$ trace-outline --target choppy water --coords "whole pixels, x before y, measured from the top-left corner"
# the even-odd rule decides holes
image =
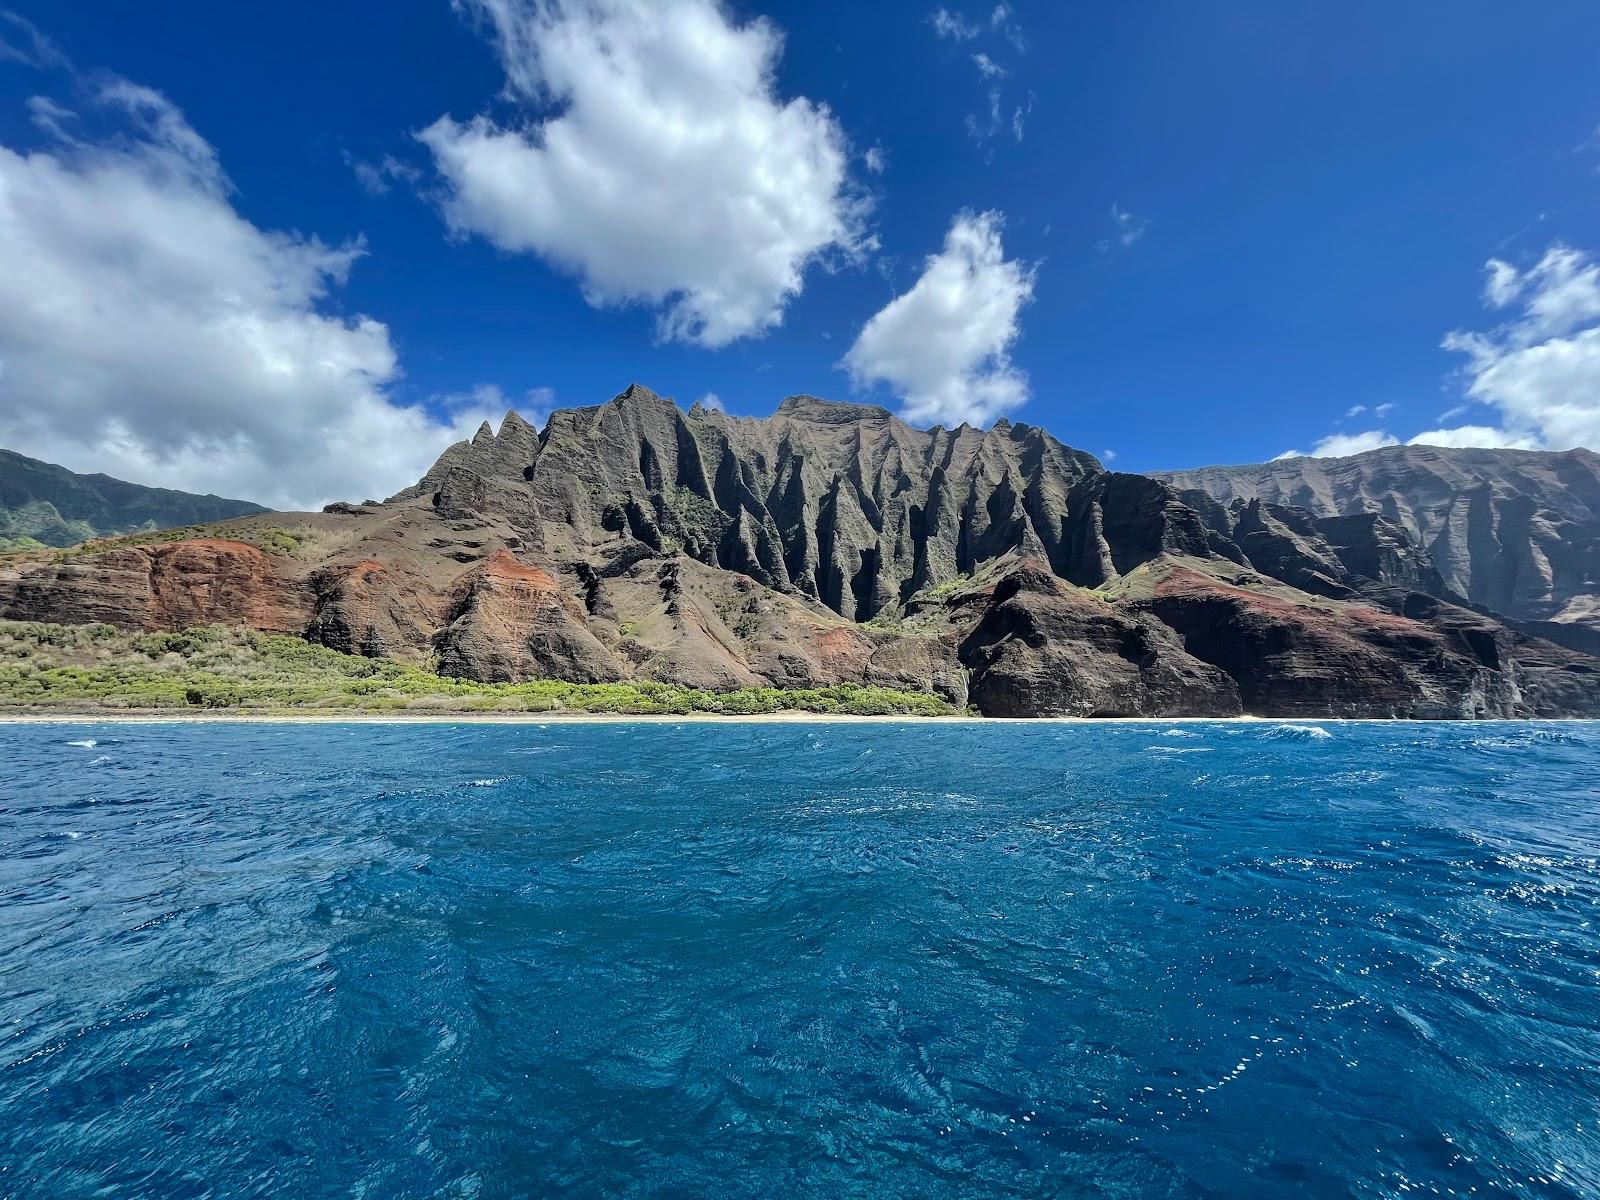
[[[1577,725],[996,725],[0,726],[0,1197],[1012,1196],[1600,1196],[1600,728]]]

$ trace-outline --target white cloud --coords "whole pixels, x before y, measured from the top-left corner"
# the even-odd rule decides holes
[[[1373,411],[1380,420],[1385,418],[1395,409],[1396,405],[1392,403],[1379,404]]]
[[[934,10],[929,19],[938,36],[957,41],[973,40],[982,31],[980,26],[968,21],[958,14],[952,13],[940,6]]]
[[[1343,457],[1379,448],[1398,444],[1398,439],[1381,429],[1351,434],[1333,434],[1322,439],[1308,452],[1310,457]]]
[[[1023,104],[1018,106],[1014,109],[1011,121],[1011,130],[1014,140],[1019,143],[1024,139],[1024,120],[1026,116],[1031,115],[1035,98],[1033,93],[1029,92]],[[1143,230],[1142,225],[1139,231],[1142,235]]]
[[[511,396],[496,384],[480,384],[465,392],[440,394],[430,397],[429,406],[453,415],[452,426],[457,435],[456,440],[465,433],[471,434],[484,419],[497,426],[501,417],[513,410],[535,428],[543,427],[555,406],[556,392],[550,387],[539,387],[525,390],[520,397]]]
[[[702,395],[697,403],[702,407],[709,410],[719,412],[726,412],[725,405],[716,393],[709,391]]]
[[[1533,449],[1540,448],[1537,438],[1530,435],[1518,435],[1496,428],[1477,425],[1469,425],[1448,429],[1439,429],[1420,433],[1409,439],[1409,444],[1457,448],[1467,447]]]
[[[1454,331],[1443,340],[1444,348],[1466,354],[1467,398],[1498,410],[1500,427],[1473,426],[1430,432],[1430,438],[1494,435],[1496,445],[1540,446],[1558,450],[1579,446],[1600,448],[1600,265],[1587,253],[1557,243],[1525,272],[1497,259],[1489,262],[1485,301],[1492,309],[1520,303],[1520,315],[1488,332]]]
[[[333,312],[329,300],[363,252],[359,242],[331,247],[312,237],[259,229],[237,213],[215,151],[165,98],[148,89],[115,79],[101,85],[94,99],[120,130],[100,143],[75,141],[23,154],[0,145],[0,406],[0,444],[80,470],[98,470],[135,481],[247,498],[278,506],[303,506],[397,489],[414,481],[446,443],[485,415],[464,409],[446,421],[390,402],[386,388],[401,375],[387,327],[374,319]],[[70,114],[54,105],[48,113],[58,127]]]
[[[1010,363],[1009,352],[1019,334],[1019,314],[1033,294],[1034,269],[1003,256],[1000,213],[962,213],[955,218],[941,252],[928,258],[921,276],[910,290],[894,299],[867,322],[843,362],[859,388],[883,380],[903,399],[905,419],[917,423],[986,424],[1001,413],[1024,403],[1028,396],[1027,377]]]
[[[1325,458],[1344,457],[1383,447],[1398,445],[1399,440],[1384,430],[1373,430],[1350,434],[1332,434],[1318,441],[1310,451],[1288,450],[1274,457],[1273,461],[1302,457]]]
[[[1360,404],[1350,406],[1345,415],[1347,420],[1363,414],[1367,411],[1367,406]]]
[[[1111,236],[1100,240],[1096,245],[1099,250],[1107,251],[1116,246],[1128,247],[1140,240],[1148,228],[1149,222],[1137,217],[1114,202],[1110,210],[1112,229]]]
[[[867,206],[850,179],[848,142],[828,109],[805,99],[778,100],[773,78],[783,36],[768,20],[735,25],[717,0],[460,0],[493,27],[511,96],[555,114],[506,127],[483,115],[463,124],[445,116],[419,134],[449,186],[443,213],[456,233],[479,233],[504,251],[533,253],[577,277],[589,302],[597,306],[642,303],[658,307],[660,336],[715,348],[781,324],[787,303],[802,290],[804,270],[830,254],[857,255],[872,247],[862,228]]]
[[[422,173],[418,168],[397,158],[391,154],[385,154],[376,162],[359,159],[345,150],[343,160],[351,169],[364,190],[375,197],[389,194],[394,181],[414,184],[420,181]]]
[[[985,78],[1003,78],[1010,74],[1007,70],[996,63],[985,53],[972,54],[972,60],[979,70],[980,74]]]
[[[1117,450],[1109,449],[1102,450],[1101,458],[1104,463],[1109,464],[1114,461],[1118,456]]]
[[[880,146],[874,146],[865,151],[863,158],[863,162],[867,170],[873,174],[881,174],[885,171],[887,164],[887,154]]]
[[[1526,345],[1547,337],[1558,336],[1600,319],[1600,266],[1585,253],[1563,245],[1557,245],[1548,250],[1538,263],[1518,279],[1513,295],[1524,297],[1525,318],[1512,331],[1513,338]]]
[[[1024,120],[1031,113],[1034,102],[1033,93],[1029,93],[1023,104],[1014,108],[1008,123],[1003,114],[1002,93],[998,87],[988,89],[986,96],[988,109],[987,115],[981,118],[975,113],[967,115],[964,122],[968,135],[981,144],[1008,128],[1016,142],[1020,143],[1024,136]]]
[[[981,142],[993,137],[1000,129],[1003,123],[1001,112],[1001,91],[997,88],[992,88],[987,92],[988,114],[986,119],[980,119],[977,114],[968,114],[965,119],[965,127],[970,137]]]
[[[1500,259],[1490,259],[1485,266],[1486,278],[1483,293],[1484,302],[1490,307],[1499,308],[1506,306],[1516,297],[1522,286],[1519,272],[1510,264]]]
[[[1017,143],[1023,141],[1025,118],[1031,114],[1035,99],[1032,92],[1028,93],[1022,103],[1013,105],[1004,101],[1000,83],[1013,72],[987,51],[975,51],[969,55],[985,88],[987,114],[971,113],[964,118],[964,125],[970,137],[980,143],[987,142],[1008,129]],[[1001,3],[993,8],[986,22],[972,20],[941,7],[931,14],[930,21],[937,35],[961,43],[984,37],[993,45],[1002,35],[1019,55],[1026,49],[1021,32],[1010,20],[1012,13],[1009,4]],[[1009,119],[1004,115],[1007,108],[1012,111]]]
[[[19,15],[7,10],[0,10],[0,62],[14,62],[36,69],[68,68],[70,64],[66,56],[31,23]]]

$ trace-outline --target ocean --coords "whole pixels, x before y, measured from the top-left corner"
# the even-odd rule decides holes
[[[731,723],[0,725],[0,1197],[1325,1197],[1600,1196],[1600,726],[1578,724],[1192,723]]]

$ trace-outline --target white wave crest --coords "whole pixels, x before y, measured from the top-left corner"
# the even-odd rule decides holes
[[[1285,724],[1275,726],[1264,732],[1266,737],[1278,739],[1303,740],[1325,740],[1333,738],[1333,734],[1324,728],[1310,725]]]

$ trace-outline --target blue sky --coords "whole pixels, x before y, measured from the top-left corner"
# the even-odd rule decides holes
[[[710,392],[734,414],[766,415],[790,392],[870,400],[931,421],[1023,419],[1133,471],[1265,459],[1292,450],[1334,452],[1398,440],[1537,446],[1600,445],[1600,240],[1600,7],[1590,3],[1404,3],[892,4],[606,0],[421,0],[377,6],[288,3],[12,3],[0,28],[0,257],[23,265],[0,283],[0,444],[79,468],[293,504],[395,489],[458,430],[493,411],[597,403],[636,380],[688,403]]]

